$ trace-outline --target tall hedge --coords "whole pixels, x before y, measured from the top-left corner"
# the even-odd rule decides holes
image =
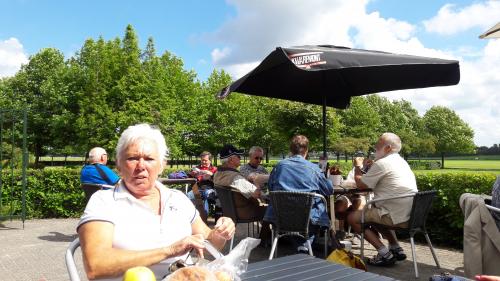
[[[461,173],[417,173],[416,177],[418,187],[420,191],[429,190],[437,190],[438,194],[433,204],[432,209],[427,221],[427,226],[432,241],[440,244],[444,244],[456,247],[462,247],[464,218],[459,205],[459,198],[462,193],[489,194],[490,196],[493,184],[496,178],[495,174],[485,173],[463,172]]]
[[[462,173],[417,173],[416,177],[419,190],[438,190],[438,195],[434,202],[427,224],[431,239],[434,243],[448,245],[461,248],[463,233],[463,218],[458,201],[461,194],[466,192],[478,194],[490,194],[495,178],[495,174],[483,173],[464,172]],[[26,206],[28,218],[47,218],[78,217],[83,213],[85,201],[83,192],[80,188],[79,176],[80,168],[52,168],[41,170],[28,170],[27,175]],[[2,201],[3,205],[2,212],[3,216],[9,210],[10,202],[14,199],[14,211],[19,215],[21,208],[21,179],[19,170],[14,172],[14,187],[12,191],[12,178],[10,172],[4,170],[2,177]],[[173,169],[168,169],[164,174],[170,173]]]

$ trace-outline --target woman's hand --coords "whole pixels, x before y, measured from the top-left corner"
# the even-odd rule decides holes
[[[231,218],[225,217],[220,217],[217,221],[215,226],[211,234],[221,238],[225,240],[230,240],[233,236],[235,232],[235,225]]]
[[[167,255],[170,257],[183,255],[194,249],[196,250],[199,256],[203,258],[203,249],[205,248],[203,243],[204,239],[203,234],[193,234],[195,235],[188,236],[178,241],[167,247]]]

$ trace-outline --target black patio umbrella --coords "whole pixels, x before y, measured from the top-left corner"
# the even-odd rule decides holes
[[[460,79],[459,65],[458,61],[389,53],[385,52],[348,48],[329,45],[319,45],[317,46],[301,46],[286,48],[278,47],[272,52],[254,69],[247,74],[223,89],[217,94],[217,98],[224,98],[232,92],[304,102],[323,106],[323,136],[324,154],[326,157],[326,106],[338,108],[347,108],[351,97],[387,91],[453,85],[457,84]]]

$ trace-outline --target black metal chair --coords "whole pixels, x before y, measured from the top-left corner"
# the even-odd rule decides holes
[[[416,278],[418,278],[418,272],[415,249],[414,236],[417,232],[423,232],[436,264],[439,269],[440,265],[427,232],[425,224],[427,217],[432,206],[432,202],[437,192],[435,191],[424,191],[413,194],[371,200],[367,202],[363,210],[361,218],[361,258],[364,258],[364,229],[369,226],[378,227],[393,230],[408,232],[410,236],[411,247],[415,273]],[[395,200],[409,197],[413,197],[413,202],[410,214],[410,218],[408,222],[408,226],[404,228],[395,226],[390,226],[381,224],[371,223],[364,223],[364,213],[366,209],[374,203],[390,200]]]
[[[286,236],[297,236],[306,239],[308,246],[309,254],[313,257],[312,247],[308,239],[309,232],[310,214],[315,198],[318,198],[323,201],[325,208],[327,207],[326,199],[321,195],[316,193],[304,192],[282,191],[271,191],[270,194],[271,204],[274,212],[275,220],[273,230],[273,242],[269,258],[270,261],[277,250],[279,238]],[[324,251],[325,257],[327,256],[328,238],[328,228],[325,228],[324,232]]]
[[[214,187],[216,191],[218,199],[220,200],[223,215],[232,219],[236,225],[239,223],[247,223],[247,236],[249,236],[250,230],[250,224],[252,224],[252,233],[254,233],[254,223],[257,222],[257,232],[259,232],[259,227],[258,223],[260,220],[259,218],[245,219],[240,218],[237,213],[236,209],[235,200],[234,201],[235,196],[243,196],[238,192],[231,189],[231,187],[221,186],[215,185]],[[233,247],[234,238],[233,234],[230,245],[230,251]]]
[[[85,195],[85,199],[87,203],[88,202],[90,198],[95,192],[99,190],[106,189],[114,188],[114,186],[103,184],[97,184],[83,183],[82,182],[81,187],[84,191]]]

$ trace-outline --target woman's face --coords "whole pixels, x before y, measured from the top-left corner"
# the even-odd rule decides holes
[[[158,157],[158,150],[155,143],[149,140],[139,140],[139,141],[128,146],[119,164],[119,169],[121,177],[129,191],[135,196],[142,196],[150,194],[161,171],[161,161],[163,160]]]

